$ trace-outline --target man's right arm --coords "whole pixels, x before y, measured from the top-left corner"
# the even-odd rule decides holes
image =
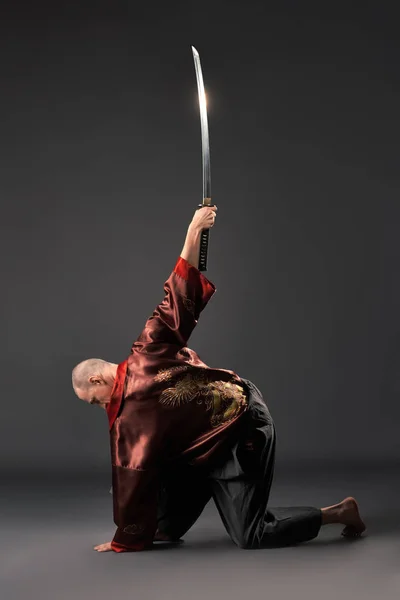
[[[201,233],[203,229],[207,229],[213,226],[216,217],[217,207],[215,206],[205,206],[196,211],[188,228],[187,234],[184,246],[180,255],[184,259],[197,269],[199,262],[200,247]]]
[[[184,245],[182,250],[180,256],[188,262],[194,267],[197,268],[199,263],[200,247],[201,233],[201,229],[191,223],[188,228],[188,229]]]
[[[197,212],[189,226],[182,251],[169,278],[164,285],[165,296],[162,302],[157,306],[152,315],[147,321],[142,332],[131,348],[133,352],[135,348],[140,351],[146,346],[150,344],[168,343],[182,347],[186,346],[192,332],[197,323],[200,314],[216,290],[215,286],[197,268],[199,259],[201,231],[207,227],[211,227],[214,221],[216,209],[208,207]]]

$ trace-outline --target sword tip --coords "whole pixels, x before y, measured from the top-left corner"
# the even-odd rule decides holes
[[[199,54],[195,47],[194,46],[190,46],[192,47],[192,51],[195,56],[199,56]]]

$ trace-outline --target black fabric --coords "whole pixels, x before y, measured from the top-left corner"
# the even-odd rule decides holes
[[[199,517],[208,501],[213,498],[221,518],[228,533],[235,544],[242,548],[261,548],[291,545],[313,539],[318,535],[321,526],[322,516],[321,510],[313,506],[275,507],[267,507],[274,470],[276,443],[275,425],[259,389],[249,380],[241,378],[248,391],[249,409],[243,417],[243,423],[236,443],[225,451],[211,471],[204,472],[190,465],[171,470],[165,474],[163,486],[159,496],[158,513],[158,531],[175,539],[179,539],[186,533]]]

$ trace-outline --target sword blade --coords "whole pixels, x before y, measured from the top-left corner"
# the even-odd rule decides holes
[[[211,180],[210,157],[209,135],[208,128],[207,110],[206,97],[200,58],[198,51],[192,46],[192,50],[195,68],[197,82],[199,102],[201,127],[202,153],[203,192],[203,205],[211,205]]]

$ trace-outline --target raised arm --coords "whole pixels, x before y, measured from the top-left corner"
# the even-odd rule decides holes
[[[215,220],[217,207],[204,207],[196,211],[189,225],[184,245],[181,253],[170,276],[164,285],[164,299],[154,310],[152,316],[148,319],[142,332],[133,345],[132,349],[151,351],[151,344],[169,343],[182,347],[186,346],[192,332],[197,323],[200,314],[216,290],[215,286],[197,269],[199,259],[201,231],[212,226]]]
[[[180,255],[184,259],[197,269],[199,262],[200,240],[202,230],[207,229],[213,226],[215,220],[217,208],[215,205],[211,207],[204,207],[196,211],[188,228],[185,243]]]

